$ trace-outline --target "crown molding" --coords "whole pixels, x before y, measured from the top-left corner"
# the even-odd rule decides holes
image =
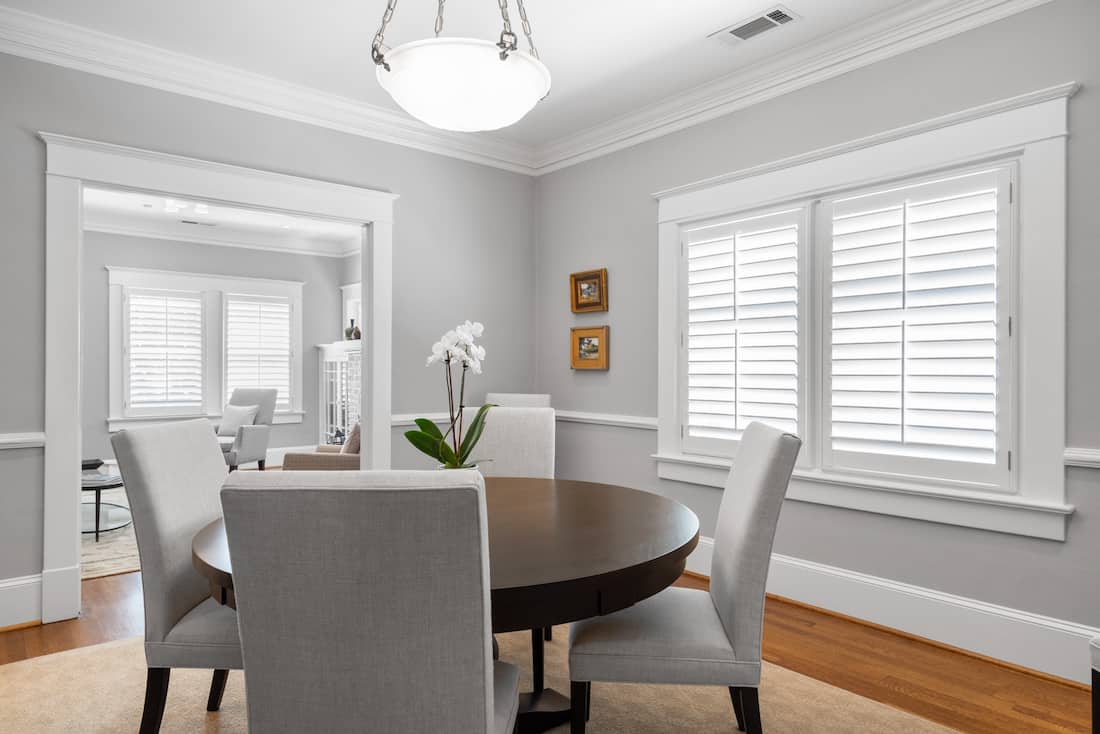
[[[0,51],[69,68],[373,139],[528,175],[541,175],[675,132],[1050,2],[1046,0],[927,0],[914,7],[885,11],[848,31],[811,42],[774,60],[755,64],[642,109],[535,147],[487,135],[453,133],[433,129],[399,112],[37,15],[0,6]]]
[[[344,97],[79,26],[0,6],[0,52],[10,54],[167,91],[472,162],[532,175],[532,152],[525,146],[489,136],[447,132],[428,127],[404,114]]]
[[[1051,0],[929,0],[916,6],[882,12],[848,31],[811,42],[777,59],[751,65],[740,71],[709,82],[640,110],[558,139],[539,148],[535,166],[539,175],[589,160],[699,124],[970,30],[1046,3]]]

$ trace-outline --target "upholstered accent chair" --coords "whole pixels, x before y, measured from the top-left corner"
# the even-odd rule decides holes
[[[555,474],[555,410],[547,407],[515,407],[499,406],[491,409],[486,418],[484,430],[471,458],[478,463],[480,471],[486,476],[527,477],[532,478],[553,478]],[[476,414],[477,408],[467,407],[464,412],[464,420],[467,426]]]
[[[1090,645],[1091,660],[1092,708],[1092,728],[1094,732],[1100,732],[1100,636],[1091,640]]]
[[[207,708],[211,712],[219,709],[228,670],[243,667],[236,612],[212,600],[207,582],[192,566],[191,543],[196,532],[221,515],[219,492],[228,470],[208,420],[196,420],[122,431],[112,436],[112,443],[130,503],[141,565],[145,615],[145,653],[148,667],[146,693],[140,733],[149,734],[159,731],[172,668],[205,668],[214,670]]]
[[[575,623],[571,626],[569,663],[571,683],[573,734],[583,734],[591,695],[591,682],[688,684],[728,686],[739,730],[762,734],[758,696],[761,673],[761,644],[765,589],[774,537],[782,503],[801,443],[800,438],[754,422],[744,432],[725,487],[717,522],[709,591],[671,587],[634,606],[612,614]]]
[[[361,425],[357,422],[350,432],[346,442],[342,445],[318,445],[313,452],[289,452],[284,455],[282,465],[283,471],[336,470],[360,470],[361,434]]]
[[[543,407],[547,408],[551,407],[551,396],[546,394],[512,393],[494,392],[487,393],[485,402],[504,407]]]
[[[259,406],[252,424],[239,426],[230,436],[222,435],[221,426],[216,426],[215,431],[218,435],[218,442],[223,452],[225,464],[233,471],[242,464],[256,461],[260,470],[265,469],[267,452],[277,399],[277,390],[265,388],[238,388],[233,391],[228,405],[239,406]]]
[[[459,471],[309,472],[241,472],[231,475],[221,493],[233,570],[245,666],[249,727],[252,732],[337,732],[368,731],[434,734],[439,731],[512,733],[518,709],[518,668],[492,659],[489,557],[484,481],[478,471]]]

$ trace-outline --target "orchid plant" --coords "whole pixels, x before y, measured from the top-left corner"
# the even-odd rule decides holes
[[[485,327],[479,322],[468,321],[447,332],[431,347],[431,354],[427,359],[427,367],[441,363],[444,369],[448,400],[450,422],[445,433],[430,419],[419,418],[414,421],[419,429],[406,432],[405,437],[417,449],[438,461],[441,467],[453,469],[474,467],[468,461],[482,434],[487,414],[492,405],[484,404],[467,427],[463,425],[466,373],[481,374],[486,351],[474,341],[482,336]],[[457,404],[455,398],[456,369],[462,371],[458,380]]]

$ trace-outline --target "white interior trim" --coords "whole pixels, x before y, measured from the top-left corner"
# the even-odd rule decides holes
[[[539,145],[525,145],[495,135],[450,133],[430,128],[399,112],[41,16],[0,6],[0,52],[6,53],[163,90],[525,174],[540,175],[620,150],[727,114],[1044,4],[1050,0],[925,0],[919,4],[891,9],[839,33],[823,36],[777,58],[761,62],[636,111]]]
[[[1064,454],[1064,464],[1067,466],[1100,469],[1100,449],[1073,447],[1066,447]]]
[[[41,574],[34,574],[26,576],[4,579],[0,579],[0,628],[35,622],[41,620],[42,590]]]
[[[186,415],[171,415],[121,416],[111,416],[106,419],[109,432],[113,433],[118,431],[156,424],[168,423],[205,418],[215,425],[221,420],[221,414],[200,414]],[[289,411],[277,411],[273,417],[273,425],[299,424],[303,422],[305,413],[301,410],[293,410]]]
[[[1081,624],[779,554],[773,554],[767,587],[769,593],[878,624],[1060,677],[1085,683],[1089,682],[1090,668],[1089,639],[1100,635],[1100,629]],[[709,576],[714,539],[701,537],[699,544],[688,560],[688,570]]]
[[[40,448],[45,446],[46,440],[45,432],[24,432],[22,433],[0,433],[0,450],[11,449]]]
[[[237,232],[228,237],[203,234],[196,226],[169,222],[158,222],[154,225],[136,218],[129,222],[120,220],[109,222],[103,219],[92,221],[86,218],[85,231],[130,237],[182,243],[188,243],[321,257],[342,258],[359,251],[355,249],[349,250],[343,243],[304,239],[282,240],[270,233],[249,233]]]
[[[362,468],[388,468],[390,464],[390,417],[392,310],[392,217],[396,194],[53,134],[39,133],[46,145],[46,229],[45,418],[43,569],[41,595],[44,623],[75,617],[80,609],[79,556],[81,425],[81,351],[79,338],[74,338],[72,324],[80,324],[83,239],[83,190],[86,184],[107,185],[349,222],[362,227],[364,279],[374,298],[367,316],[366,347],[372,358],[364,363],[363,378],[365,444],[373,449],[361,455]]]
[[[657,419],[653,417],[572,411],[557,410],[556,415],[557,420],[563,422],[593,424],[647,430],[657,430]]]

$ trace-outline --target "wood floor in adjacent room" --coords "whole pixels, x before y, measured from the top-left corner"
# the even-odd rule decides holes
[[[1009,667],[897,633],[770,596],[765,612],[764,657],[772,663],[962,731],[976,734],[1090,732],[1090,700],[1086,688]],[[133,573],[83,581],[83,612],[79,619],[0,633],[0,664],[142,634],[143,616],[140,574]],[[706,581],[684,576],[679,584],[704,589]],[[565,634],[555,636],[555,643],[564,643]]]

